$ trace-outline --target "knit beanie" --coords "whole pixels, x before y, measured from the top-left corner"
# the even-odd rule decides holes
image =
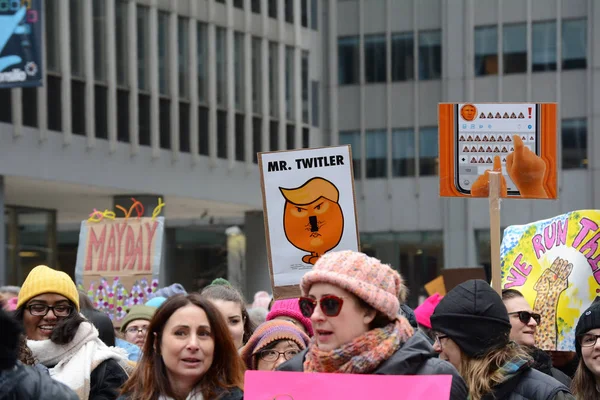
[[[431,329],[431,323],[430,318],[443,296],[441,296],[437,293],[436,293],[429,297],[420,305],[414,310],[417,322],[421,325],[427,328]]]
[[[52,293],[62,295],[73,303],[78,311],[80,310],[79,305],[79,294],[74,282],[65,272],[55,270],[43,265],[41,265],[32,269],[25,280],[18,295],[17,309],[21,307],[31,299],[41,294]]]
[[[394,320],[398,317],[399,307],[399,296],[405,292],[406,288],[400,275],[388,265],[384,264],[379,260],[359,252],[346,250],[347,251],[332,252],[321,256],[315,264],[312,270],[306,273],[301,280],[301,289],[304,296],[308,295],[311,286],[316,283],[328,283],[346,290],[364,301],[376,310],[387,316],[390,320]]]
[[[494,291],[488,283],[483,280],[469,280],[455,287],[440,301],[430,318],[432,329],[448,336],[459,346],[464,353],[473,358],[479,358],[485,355],[490,350],[508,345],[511,327],[507,311],[500,296]]]
[[[155,297],[163,297],[168,298],[175,295],[180,294],[188,295],[185,289],[181,284],[177,283],[176,283],[169,286],[161,288],[154,293]]]
[[[305,328],[309,336],[313,337],[313,331],[312,324],[310,319],[303,316],[300,310],[298,297],[293,299],[278,300],[274,302],[270,312],[267,314],[266,321],[274,320],[274,319],[280,316],[285,316],[299,321]]]
[[[154,307],[157,308],[161,306],[167,299],[165,297],[157,296],[159,297],[154,297],[145,303],[146,306]]]
[[[302,351],[307,347],[310,340],[308,336],[292,323],[287,321],[279,320],[272,320],[261,324],[254,332],[244,347],[240,351],[240,355],[249,370],[256,370],[258,364],[254,355],[265,348],[272,343],[281,340],[290,340],[297,344]]]
[[[131,307],[125,318],[123,319],[120,330],[121,332],[125,332],[127,325],[131,322],[135,320],[145,320],[150,321],[158,308],[145,305],[136,305]]]
[[[584,311],[580,317],[576,326],[575,333],[575,345],[577,354],[581,357],[581,347],[578,338],[582,336],[592,329],[600,328],[600,297],[596,297],[592,304]]]

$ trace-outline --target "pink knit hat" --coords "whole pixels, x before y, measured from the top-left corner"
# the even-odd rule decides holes
[[[400,275],[388,265],[382,264],[380,260],[368,256],[362,253],[353,251],[340,251],[326,254],[320,257],[312,269],[303,276],[301,283],[302,294],[307,296],[311,286],[316,283],[328,283],[339,287],[355,295],[377,310],[386,315],[389,319],[394,320],[398,317],[399,307],[399,296],[405,294],[406,288]]]
[[[309,318],[304,317],[301,312],[299,307],[298,298],[292,299],[279,300],[275,301],[272,307],[270,312],[267,314],[266,321],[272,320],[280,316],[284,316],[295,319],[301,323],[305,328],[309,336],[313,337],[313,331],[312,324]]]
[[[429,297],[420,305],[414,310],[417,322],[421,325],[431,329],[431,325],[430,318],[434,311],[437,306],[443,297],[438,292]]]

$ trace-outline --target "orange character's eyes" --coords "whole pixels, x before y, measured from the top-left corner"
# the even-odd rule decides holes
[[[326,212],[328,210],[329,206],[329,202],[325,201],[318,204],[318,205],[314,207],[314,210],[315,214],[322,214]]]
[[[292,216],[299,218],[305,217],[308,215],[308,211],[304,208],[298,207],[299,206],[295,206],[290,208],[290,212]]]

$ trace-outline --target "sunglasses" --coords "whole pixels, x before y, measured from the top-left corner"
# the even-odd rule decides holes
[[[531,313],[527,311],[520,311],[516,312],[508,313],[510,315],[518,315],[519,319],[523,324],[527,324],[530,322],[531,318],[533,318],[535,322],[539,325],[541,321],[541,315],[537,313]]]
[[[301,297],[299,300],[299,304],[300,310],[303,316],[307,318],[310,318],[314,312],[318,302],[320,306],[321,310],[323,314],[329,317],[335,317],[339,315],[341,311],[343,303],[343,298],[333,295],[325,295],[318,301],[315,299],[307,297]]]

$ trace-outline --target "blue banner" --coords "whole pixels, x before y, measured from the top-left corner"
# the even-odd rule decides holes
[[[42,85],[42,0],[0,0],[0,88],[29,87]]]

